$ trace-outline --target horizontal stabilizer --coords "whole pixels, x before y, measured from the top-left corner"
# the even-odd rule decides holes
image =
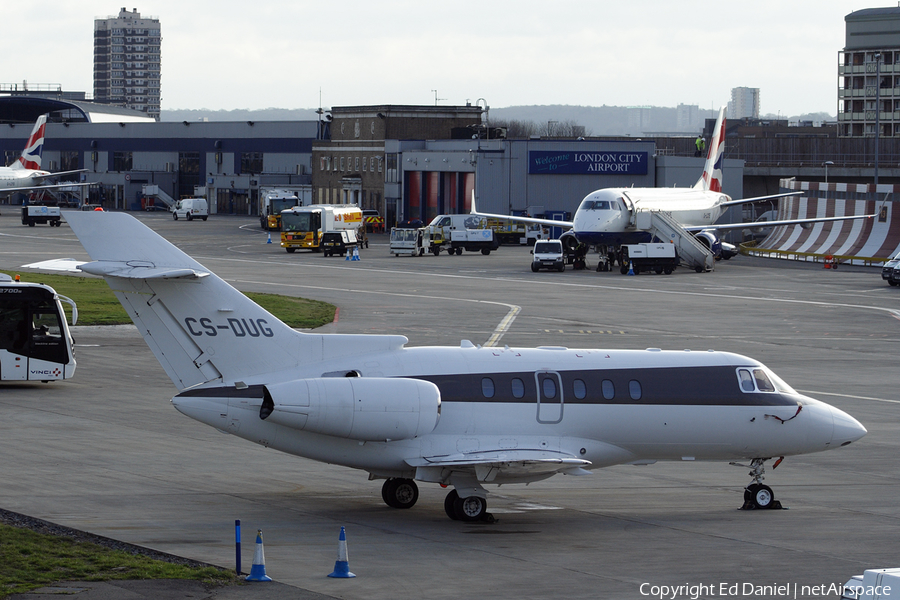
[[[138,261],[100,261],[88,262],[67,258],[62,259],[54,259],[23,265],[22,268],[26,268],[51,271],[82,272],[100,276],[109,276],[130,279],[197,279],[208,276],[210,272],[193,269],[182,268],[158,267],[152,264],[143,264]]]
[[[96,261],[80,265],[80,270],[87,273],[102,276],[109,276],[133,279],[178,279],[182,278],[193,279],[209,276],[210,272],[184,268],[157,267],[151,264],[137,264],[130,262]]]

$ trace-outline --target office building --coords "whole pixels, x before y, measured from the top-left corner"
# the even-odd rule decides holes
[[[838,109],[839,137],[875,137],[877,127],[881,138],[900,136],[900,7],[866,9],[853,12],[845,17],[845,47],[838,55]]]
[[[760,114],[759,93],[759,88],[738,87],[731,90],[732,99],[728,106],[728,118],[734,120],[747,118],[754,119],[759,119]]]
[[[94,102],[124,107],[144,112],[158,120],[160,113],[160,99],[161,61],[160,56],[161,32],[159,18],[143,17],[134,9],[130,12],[123,7],[118,15],[94,20]]]

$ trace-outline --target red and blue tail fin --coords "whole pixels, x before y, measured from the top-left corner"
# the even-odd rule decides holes
[[[723,106],[720,111],[713,133],[712,139],[708,147],[708,154],[703,173],[701,177],[694,186],[694,189],[700,189],[705,191],[722,192],[723,170],[722,172],[725,146],[725,109]]]
[[[11,165],[13,169],[23,169],[40,170],[41,165],[46,119],[46,115],[41,115],[35,123],[34,127],[23,151],[18,160]]]

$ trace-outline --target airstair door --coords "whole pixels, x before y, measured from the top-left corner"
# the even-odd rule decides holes
[[[537,371],[535,375],[537,394],[537,422],[545,424],[552,424],[559,423],[563,416],[563,391],[560,373],[553,371]]]

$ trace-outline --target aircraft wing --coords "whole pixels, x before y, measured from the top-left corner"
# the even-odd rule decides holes
[[[708,230],[756,229],[789,225],[806,224],[825,222],[873,218],[874,214],[863,215],[832,217],[810,218],[773,221],[762,221],[738,223],[726,224],[717,224],[702,226],[682,226],[687,232],[696,232]]]
[[[411,467],[441,467],[463,469],[474,469],[478,481],[487,482],[493,481],[501,472],[506,476],[545,475],[549,476],[560,472],[570,474],[581,475],[590,473],[584,468],[591,465],[590,461],[577,458],[571,454],[539,450],[500,450],[411,459],[406,461]]]
[[[55,184],[37,185],[21,187],[7,188],[0,188],[0,194],[25,191],[35,191],[73,187],[80,187],[98,185],[96,182],[68,182],[70,183]]]
[[[89,171],[86,169],[76,169],[78,170],[73,170],[58,172],[53,172],[46,175],[35,175],[31,177],[34,179],[43,179],[68,175],[76,174]]]
[[[747,198],[720,203],[718,206],[722,207],[770,200],[794,196],[802,195],[804,192],[790,192],[764,196]]]
[[[491,218],[503,220],[508,220],[533,224],[544,225],[550,227],[573,227],[574,223],[571,221],[567,221],[544,219],[497,214],[484,213],[477,211],[474,189],[471,196],[471,203],[470,214],[487,218]]]
[[[486,213],[471,211],[471,214],[482,217],[536,224],[552,227],[573,227],[573,222],[569,221],[555,220],[516,216]]]

